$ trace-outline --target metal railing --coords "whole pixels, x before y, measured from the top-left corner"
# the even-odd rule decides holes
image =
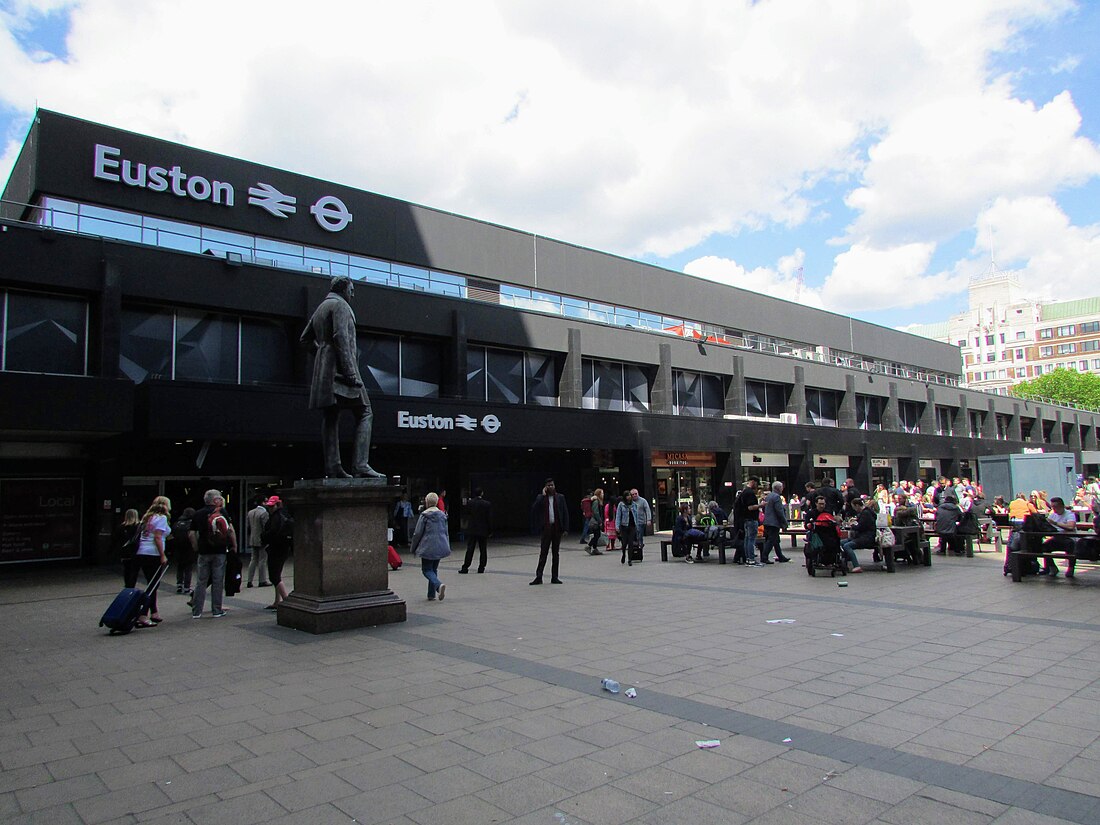
[[[959,377],[900,364],[879,362],[860,355],[656,313],[532,289],[330,250],[53,198],[46,198],[39,206],[0,201],[1,206],[13,206],[34,216],[32,220],[15,222],[77,234],[149,245],[181,252],[231,258],[257,265],[296,270],[310,276],[327,278],[343,275],[368,283],[502,305],[526,311],[571,318],[691,340],[705,344],[745,350],[952,387],[960,386]]]

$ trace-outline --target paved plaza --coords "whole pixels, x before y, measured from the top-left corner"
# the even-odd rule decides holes
[[[315,637],[279,627],[268,610],[271,588],[246,590],[228,601],[228,617],[193,619],[172,586],[162,594],[162,626],[112,638],[95,625],[122,583],[108,570],[4,571],[0,586],[0,823],[102,823],[478,825],[497,822],[610,825],[617,823],[895,823],[1099,823],[1100,805],[1100,571],[1080,569],[1076,580],[1009,582],[991,552],[972,559],[936,557],[932,567],[848,576],[848,586],[806,575],[799,562],[762,568],[660,562],[652,550],[643,564],[627,567],[615,556],[588,557],[571,538],[563,552],[561,585],[530,586],[537,550],[533,539],[491,544],[488,572],[457,576],[461,555],[442,562],[446,600],[429,603],[416,559],[389,577],[392,588],[409,603],[407,623]],[[634,699],[600,690],[603,676],[638,690]]]

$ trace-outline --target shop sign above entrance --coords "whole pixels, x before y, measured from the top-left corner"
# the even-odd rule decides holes
[[[716,453],[712,451],[677,451],[655,450],[651,454],[651,466],[655,468],[660,467],[716,467]]]
[[[94,152],[93,175],[96,179],[157,192],[169,192],[175,196],[198,201],[205,201],[231,208],[235,206],[235,187],[230,183],[186,172],[179,165],[159,166],[123,158],[120,149],[96,143]],[[260,208],[276,218],[286,219],[298,211],[297,197],[280,191],[269,183],[258,182],[248,189],[248,205]],[[352,222],[353,216],[341,199],[330,194],[316,200],[308,209],[320,228],[329,232],[340,232]]]
[[[871,458],[871,468],[889,468],[890,464],[889,459],[885,458]]]
[[[820,454],[816,456],[814,464],[820,468],[847,468],[849,465],[849,457],[846,455],[824,454]]]
[[[741,463],[743,467],[759,466],[776,467],[788,467],[789,463],[789,454],[770,453],[741,452]]]
[[[479,428],[491,435],[501,430],[502,423],[497,416],[490,414],[483,416],[480,420],[476,417],[463,414],[456,416],[437,416],[429,413],[423,414],[415,414],[402,410],[397,412],[397,428],[402,429],[453,430],[460,429],[472,432]]]

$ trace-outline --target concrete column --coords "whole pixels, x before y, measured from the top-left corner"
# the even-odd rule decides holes
[[[958,406],[953,416],[953,432],[954,436],[970,437],[971,433],[967,398],[965,394],[959,393]]]
[[[669,343],[660,343],[659,348],[659,363],[657,372],[650,395],[650,412],[669,415],[673,414],[674,400],[674,387],[671,360],[671,347]]]
[[[895,432],[900,431],[898,390],[898,386],[896,382],[889,382],[888,387],[888,397],[885,402],[884,408],[882,414],[882,429],[885,431]]]
[[[452,335],[441,380],[441,393],[443,397],[467,399],[468,383],[467,378],[468,352],[467,318],[463,310],[453,310],[452,315]]]
[[[804,367],[796,365],[794,369],[794,384],[791,391],[786,411],[796,416],[799,424],[807,423],[807,411],[805,385],[805,372]]]
[[[88,367],[90,373],[99,377],[114,378],[120,376],[121,306],[121,270],[115,262],[103,261],[101,288],[97,310],[98,344],[92,343]],[[86,334],[90,343],[97,341],[97,336],[92,335],[89,329]]]
[[[654,474],[652,470],[652,444],[651,433],[647,430],[643,429],[638,431],[636,435],[637,445],[642,471],[642,482],[639,486],[641,493],[652,506],[655,498]],[[656,520],[656,511],[653,516]]]
[[[559,402],[561,407],[580,409],[583,405],[583,376],[582,365],[581,332],[579,328],[568,328],[568,348],[559,386]]]
[[[741,438],[735,434],[729,434],[726,439],[729,458],[726,475],[723,479],[723,488],[730,490],[732,494],[731,499],[740,492],[740,480],[742,475],[741,458]],[[732,482],[732,487],[725,488],[725,481]]]
[[[1054,426],[1052,430],[1050,443],[1053,445],[1063,445],[1065,442],[1063,434],[1063,411],[1059,409],[1055,409],[1055,415]]]
[[[1040,406],[1036,406],[1034,410],[1034,419],[1032,427],[1027,437],[1028,441],[1039,443],[1043,443],[1043,432],[1044,426],[1043,411]]]
[[[727,389],[725,400],[725,415],[747,415],[747,395],[745,383],[744,364],[744,357],[736,354],[732,356],[731,377],[730,383]]]
[[[1069,439],[1067,443],[1068,448],[1075,452],[1080,452],[1083,448],[1082,444],[1080,414],[1074,412],[1073,417],[1073,424],[1069,434]]]
[[[995,402],[993,399],[988,399],[988,407],[983,424],[982,431],[982,438],[990,440],[995,440],[997,436],[997,424]]]
[[[918,450],[915,444],[911,443],[909,456],[898,456],[899,480],[907,480],[914,481],[918,479],[920,475],[919,468],[919,455]]]
[[[841,401],[839,413],[839,426],[843,428],[856,429],[858,426],[856,408],[856,401],[855,376],[848,373],[845,377],[845,389]]]
[[[1007,430],[1008,440],[1015,441],[1020,441],[1024,440],[1021,427],[1021,419],[1020,404],[1017,402],[1012,405],[1013,411],[1009,419]]]
[[[926,403],[921,415],[919,427],[922,434],[934,434],[936,430],[935,407],[935,391],[930,385],[926,389]]]

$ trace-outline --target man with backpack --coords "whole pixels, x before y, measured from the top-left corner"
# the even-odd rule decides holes
[[[232,523],[224,509],[225,501],[219,490],[211,489],[204,494],[205,506],[194,513],[191,524],[190,538],[197,557],[197,578],[192,604],[192,619],[201,618],[208,582],[211,588],[211,600],[212,616],[219,619],[228,613],[222,607],[228,553],[236,553],[237,545],[236,536]]]

